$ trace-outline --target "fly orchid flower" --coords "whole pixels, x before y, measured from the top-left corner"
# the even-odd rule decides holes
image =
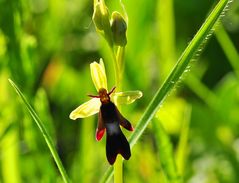
[[[96,132],[96,140],[100,141],[104,134],[105,130],[107,135],[106,140],[106,155],[108,160],[111,165],[114,164],[117,154],[121,154],[127,161],[131,155],[129,143],[124,135],[121,130],[120,125],[130,131],[133,131],[133,128],[129,121],[123,117],[117,108],[115,104],[129,104],[142,97],[142,92],[138,91],[118,92],[114,92],[115,86],[109,93],[107,87],[107,81],[104,64],[101,58],[100,63],[94,62],[90,64],[91,76],[94,84],[97,90],[99,95],[96,96],[92,95],[88,95],[93,98],[85,103],[84,103],[71,112],[70,119],[84,118],[90,116],[94,114],[99,113],[98,122],[98,126]]]

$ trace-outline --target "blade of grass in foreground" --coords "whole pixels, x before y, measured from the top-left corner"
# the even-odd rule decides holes
[[[10,84],[12,85],[16,92],[20,97],[28,110],[30,114],[36,123],[47,144],[54,159],[60,172],[65,183],[70,183],[70,180],[67,175],[65,170],[59,157],[56,149],[55,149],[53,141],[47,131],[45,127],[43,122],[40,119],[32,107],[26,99],[22,92],[20,90],[13,81],[9,79]]]
[[[182,75],[187,69],[190,62],[203,46],[202,44],[206,42],[212,33],[212,29],[215,24],[222,14],[224,14],[228,3],[233,2],[230,0],[220,0],[216,6],[207,18],[197,33],[182,54],[177,63],[171,72],[166,80],[161,87],[157,92],[149,104],[137,125],[132,135],[129,140],[131,148],[133,147],[146,128],[149,123],[152,119],[157,111],[159,110],[160,106],[172,89],[180,79]],[[108,182],[113,174],[113,169],[111,166],[106,172],[102,178],[101,182]]]

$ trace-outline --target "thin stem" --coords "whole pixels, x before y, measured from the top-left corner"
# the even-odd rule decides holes
[[[122,80],[124,60],[124,47],[119,47],[117,50],[117,54],[115,55],[114,51],[113,54],[114,58],[115,64],[114,62],[115,68],[115,72],[116,86],[117,91],[121,91],[122,89]],[[121,156],[117,156],[116,161],[114,165],[114,183],[122,183],[123,181],[123,160]],[[118,108],[120,107],[116,102],[116,104]]]
[[[116,57],[118,68],[118,79],[119,81],[118,86],[120,89],[121,91],[122,89],[122,81],[124,69],[124,59],[125,47],[123,47],[119,46],[117,50]]]
[[[115,86],[117,86],[116,90],[118,91],[119,78],[117,74],[118,72],[119,74],[118,64],[117,63],[117,59],[115,54],[114,49],[115,48],[111,47],[110,48],[114,62],[113,66],[114,65],[115,82]]]
[[[114,166],[114,183],[122,183],[123,181],[123,168],[122,164],[123,166],[123,161],[122,156],[117,156]]]
[[[125,47],[120,47],[122,46],[117,47],[117,49],[116,54],[113,48],[111,48],[112,56],[113,54],[114,63],[115,79],[115,86],[117,86],[116,90],[118,91],[118,92],[122,90],[122,80],[124,69],[124,61]]]

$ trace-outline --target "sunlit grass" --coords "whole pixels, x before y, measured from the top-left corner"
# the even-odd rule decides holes
[[[50,136],[46,129],[45,125],[44,124],[40,119],[32,107],[28,102],[23,94],[20,90],[15,84],[14,82],[9,79],[10,84],[12,85],[16,92],[19,96],[23,102],[27,109],[30,114],[37,125],[48,146],[49,149],[56,163],[64,181],[64,182],[69,183],[70,181],[70,180],[67,175],[64,167],[63,166],[61,161],[59,157],[56,149],[55,148],[53,141]]]

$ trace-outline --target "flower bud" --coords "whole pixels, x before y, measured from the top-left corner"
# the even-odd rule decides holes
[[[106,25],[110,24],[109,23],[109,13],[107,7],[102,3],[98,2],[95,6],[94,9],[93,18],[92,18],[95,25],[97,29],[102,30],[104,30]]]
[[[120,46],[125,46],[127,43],[127,39],[126,35],[127,25],[124,19],[120,13],[115,11],[115,12],[112,13],[111,27],[113,38],[114,44]]]

